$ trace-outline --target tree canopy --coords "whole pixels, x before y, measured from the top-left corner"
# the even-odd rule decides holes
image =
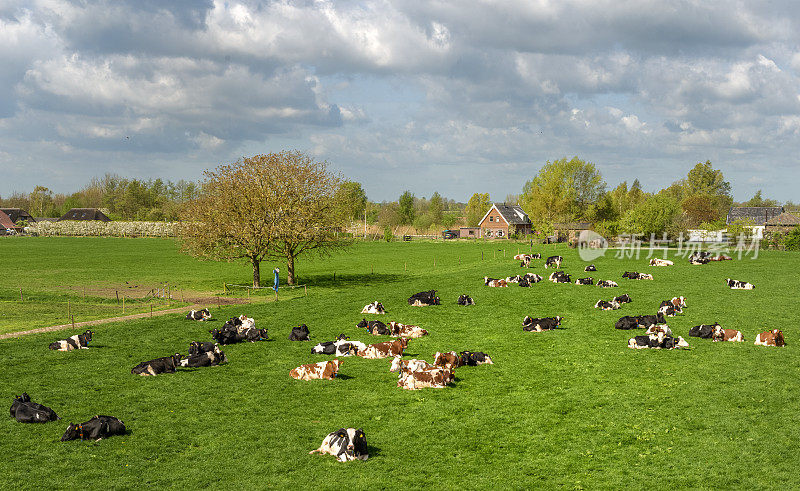
[[[561,220],[567,221],[585,217],[590,204],[595,203],[605,191],[606,185],[594,164],[583,161],[577,157],[573,157],[570,161],[565,158],[546,163],[535,177],[524,185],[520,199],[520,204],[533,221],[547,221],[551,222]]]
[[[490,197],[488,193],[474,193],[469,200],[465,209],[467,225],[471,227],[477,227],[481,218],[483,217],[491,206]]]

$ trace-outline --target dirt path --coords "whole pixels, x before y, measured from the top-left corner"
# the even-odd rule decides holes
[[[79,322],[73,325],[72,323],[33,329],[29,330],[4,334],[0,335],[0,340],[33,334],[71,329],[74,327],[75,329],[87,326],[94,326],[108,323],[138,319],[149,317],[151,316],[150,312],[136,314]],[[152,312],[153,317],[170,314],[183,313],[201,308],[198,304],[165,310],[161,310]]]

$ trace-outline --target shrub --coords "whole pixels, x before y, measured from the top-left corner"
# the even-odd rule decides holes
[[[383,237],[386,242],[392,242],[393,238],[392,228],[388,226],[384,228],[384,232]]]

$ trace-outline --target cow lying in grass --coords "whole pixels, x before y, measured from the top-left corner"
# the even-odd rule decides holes
[[[652,266],[672,266],[674,265],[673,261],[658,258],[654,258],[650,260],[649,265]]]
[[[667,324],[663,314],[659,313],[653,315],[625,316],[621,317],[615,324],[616,329],[628,330],[633,329],[642,328],[646,329],[655,324]]]
[[[413,295],[408,299],[408,304],[412,306],[425,306],[438,305],[440,304],[440,300],[438,296],[436,296],[436,290],[431,290],[424,292],[420,292]]]
[[[732,260],[733,258],[729,256],[722,254],[720,254],[716,256],[708,257],[709,262],[710,261],[721,261]]]
[[[319,343],[311,349],[311,354],[320,354],[342,356],[351,356],[356,355],[358,351],[362,351],[366,349],[366,345],[358,341],[349,341],[349,338],[345,334],[340,334],[336,341],[330,341]]]
[[[686,301],[685,297],[682,296],[678,297],[674,297],[670,300],[661,301],[660,307],[671,305],[675,307],[679,311],[687,307]]]
[[[646,334],[651,335],[649,334],[654,334],[658,335],[660,333],[667,337],[674,337],[670,327],[665,324],[654,324],[646,329]]]
[[[475,366],[485,364],[494,364],[490,356],[483,352],[462,351],[459,355],[460,361],[461,366]]]
[[[24,423],[44,423],[60,419],[52,409],[46,406],[32,402],[28,394],[24,393],[20,396],[16,396],[10,408],[10,416],[16,419],[16,421]]]
[[[143,376],[154,376],[167,373],[176,373],[176,367],[179,366],[182,356],[178,353],[176,353],[169,357],[164,357],[140,363],[138,365],[131,369],[131,373]]]
[[[632,301],[631,297],[627,294],[625,294],[618,296],[614,297],[612,301],[620,304],[631,303]]]
[[[601,280],[597,282],[597,286],[603,288],[619,287],[617,283],[611,280]]]
[[[728,278],[725,280],[728,287],[732,289],[752,290],[756,287],[752,284],[745,282]]]
[[[555,283],[571,283],[571,279],[570,275],[562,271],[555,271],[549,276],[549,280]]]
[[[412,359],[404,360],[400,355],[394,357],[390,367],[390,372],[398,372],[402,369],[413,371],[425,370],[433,368],[436,368],[435,365],[430,365],[426,360]]]
[[[675,338],[663,335],[663,333],[658,334],[653,334],[642,336],[638,336],[629,339],[628,347],[634,349],[642,349],[646,348],[655,349],[664,349],[687,348],[689,347],[688,343],[683,338],[679,336]]]
[[[188,355],[196,355],[201,354],[205,352],[213,351],[218,348],[216,343],[195,341],[190,343],[188,350]]]
[[[465,306],[475,305],[475,303],[473,299],[468,295],[467,294],[463,294],[458,297],[457,302],[458,305]]]
[[[431,368],[422,370],[414,371],[401,367],[397,386],[406,390],[419,390],[425,388],[444,388],[455,379],[452,371],[445,368]]]
[[[553,330],[560,327],[562,317],[558,316],[554,317],[540,318],[532,318],[528,316],[525,316],[522,322],[523,327],[523,331],[534,332],[539,332]]]
[[[708,339],[712,338],[713,333],[721,326],[717,323],[711,325],[698,325],[690,328],[688,335],[692,337],[697,337],[701,338]]]
[[[246,341],[253,342],[270,339],[269,338],[267,329],[257,329],[254,327],[244,327],[253,325],[250,323],[237,325],[229,320],[222,328],[209,331],[213,339],[222,345],[233,344]]]
[[[484,278],[485,284],[486,286],[493,287],[508,287],[508,281],[504,279],[494,279],[492,278],[486,277]]]
[[[209,310],[206,308],[199,310],[192,310],[186,315],[186,319],[189,320],[202,321],[213,320]]]
[[[341,362],[338,358],[333,360],[320,362],[316,363],[303,365],[290,370],[290,376],[297,380],[307,381],[316,379],[333,380],[337,375]]]
[[[218,346],[214,346],[213,350],[203,352],[194,354],[186,358],[180,360],[178,366],[182,367],[193,368],[212,366],[216,366],[227,362],[227,358],[224,352],[220,350]]]
[[[777,329],[773,329],[773,330],[760,333],[757,335],[754,344],[757,345],[783,347],[785,346],[785,342],[784,337],[782,331]]]
[[[653,280],[653,276],[650,274],[634,272],[625,272],[621,277],[636,280]]]
[[[658,312],[666,316],[672,317],[678,314],[678,313],[682,313],[682,309],[678,306],[670,305],[672,304],[666,305],[662,304],[659,309]]]
[[[372,314],[386,314],[385,310],[381,303],[376,300],[372,303],[367,305],[362,309],[361,313]]]
[[[523,276],[522,276],[518,284],[521,287],[529,287],[533,284],[540,282],[543,278],[537,274],[529,273]]]
[[[377,359],[397,356],[398,355],[402,356],[404,349],[406,349],[408,345],[408,338],[401,338],[390,342],[379,343],[368,345],[365,349],[358,352],[357,356],[369,359]]]
[[[302,325],[292,327],[292,329],[288,338],[291,341],[310,341],[309,337],[310,333],[308,327],[304,324],[300,324]]]
[[[413,325],[407,325],[392,321],[389,322],[390,336],[405,338],[417,338],[428,335],[427,330],[421,328],[421,327]]]
[[[594,285],[594,281],[592,277],[589,277],[585,278],[581,278],[576,280],[575,283],[577,285]]]
[[[600,300],[595,304],[594,308],[598,308],[604,310],[615,310],[621,308],[621,304],[615,301],[610,301]]]
[[[79,349],[88,349],[88,342],[92,340],[93,333],[91,330],[87,330],[82,334],[74,335],[64,340],[55,341],[49,345],[49,350],[68,351]]]
[[[104,438],[116,435],[124,435],[126,432],[126,428],[123,422],[117,418],[109,416],[96,415],[88,421],[81,424],[70,424],[61,439],[62,442],[79,439],[82,440],[93,440],[98,441]]]
[[[594,264],[587,265],[584,269],[585,272],[593,272],[597,271],[597,269]]]
[[[367,321],[366,319],[362,319],[357,325],[357,327],[366,329],[368,333],[375,335],[390,335],[391,333],[390,329],[388,328],[386,324],[379,320],[373,320]]]
[[[446,368],[452,370],[463,365],[461,357],[454,350],[449,352],[436,352],[434,356],[434,366]]]
[[[325,437],[320,447],[309,452],[309,454],[329,454],[335,456],[339,462],[344,462],[356,460],[367,460],[369,456],[367,446],[365,435],[362,429],[342,428]]]
[[[692,265],[701,265],[708,264],[711,255],[709,252],[699,251],[691,254],[688,258],[689,263]]]
[[[742,333],[740,331],[732,329],[723,329],[721,326],[717,325],[712,335],[713,342],[723,342],[727,341],[732,342],[742,342],[744,341]]]

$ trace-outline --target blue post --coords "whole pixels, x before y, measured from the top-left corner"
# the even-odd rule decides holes
[[[274,275],[274,283],[273,288],[276,293],[277,294],[279,287],[279,268],[275,268],[273,271]]]

